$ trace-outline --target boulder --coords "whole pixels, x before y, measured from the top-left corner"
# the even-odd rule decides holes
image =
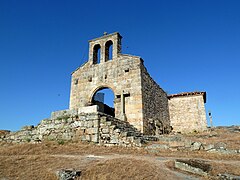
[[[204,150],[208,151],[212,149],[214,149],[214,145],[213,144],[209,144],[204,146]]]
[[[194,142],[191,144],[191,148],[190,149],[194,151],[203,149],[203,146],[201,142]]]
[[[57,177],[58,175],[59,180],[71,180],[76,179],[76,178],[81,176],[81,172],[80,170],[68,169],[63,169],[61,170],[56,172]]]
[[[226,144],[222,142],[219,142],[215,144],[214,147],[216,149],[223,149],[221,150],[225,149],[224,150],[228,147],[227,146]]]
[[[169,149],[169,146],[165,144],[151,144],[153,145],[146,146],[145,149],[153,149],[164,150]]]
[[[207,176],[209,171],[211,170],[211,165],[206,161],[194,159],[178,159],[176,160],[175,161],[175,168],[180,169],[184,171],[190,172],[194,174],[198,174],[200,175]]]

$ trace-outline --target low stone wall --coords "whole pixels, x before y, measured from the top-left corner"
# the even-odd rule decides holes
[[[40,142],[44,140],[56,140],[60,142],[63,141],[87,141],[102,144],[109,146],[113,145],[132,146],[141,146],[142,137],[140,132],[127,122],[122,121],[107,115],[99,112],[85,113],[80,112],[73,110],[63,110],[63,111],[52,112],[51,118],[42,120],[36,127],[32,126],[27,126],[23,127],[20,131],[10,133],[0,136],[0,141],[7,142],[13,142],[17,143],[26,142]]]

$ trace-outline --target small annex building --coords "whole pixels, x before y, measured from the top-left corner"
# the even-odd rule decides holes
[[[206,92],[194,92],[169,95],[152,79],[144,65],[143,59],[139,56],[127,55],[121,53],[121,42],[122,36],[117,32],[110,34],[105,34],[101,37],[89,41],[89,57],[88,61],[76,69],[72,74],[70,100],[70,110],[76,110],[87,113],[88,112],[99,111],[111,115],[120,120],[128,122],[144,134],[160,134],[167,133],[173,128],[174,131],[179,132],[204,131],[207,127],[206,116],[204,104],[206,101]],[[94,97],[98,91],[107,88],[111,89],[114,93],[114,108],[112,109],[100,102],[95,100]]]
[[[189,133],[192,132],[199,132],[203,131],[207,129],[207,124],[205,108],[204,104],[206,103],[206,92],[187,92],[183,93],[168,95],[169,102],[168,100],[170,118],[171,126],[172,126],[174,131],[179,132]]]

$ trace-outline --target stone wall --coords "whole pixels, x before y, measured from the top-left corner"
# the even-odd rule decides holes
[[[143,95],[142,93],[143,105],[144,125],[145,128],[144,131],[145,134],[161,134],[166,133],[166,130],[169,130],[170,122],[169,118],[168,101],[167,94],[151,77],[144,66],[143,64],[141,67],[142,87]]]
[[[89,62],[79,69],[72,74],[71,94],[70,101],[70,109],[77,109],[81,107],[88,106],[92,104],[92,99],[94,95],[97,91],[105,88],[109,88],[113,90],[115,99],[114,98],[115,118],[122,119],[121,103],[121,93],[128,94],[131,96],[125,97],[125,110],[126,120],[136,127],[140,130],[142,129],[142,114],[141,83],[140,69],[139,67],[141,62],[139,57],[119,55],[118,59],[94,65],[90,65]],[[75,82],[77,79],[78,83]]]
[[[185,93],[173,95],[168,96],[169,100],[168,105],[169,103],[170,120],[172,128],[173,126],[173,131],[179,132],[186,133],[197,131],[199,132],[203,131],[207,129],[207,123],[205,109],[204,103],[206,100],[206,93],[204,92],[194,92],[192,93]]]
[[[63,141],[85,141],[92,142],[109,146],[115,145],[126,146],[141,146],[142,138],[141,133],[131,125],[127,122],[124,122],[110,116],[97,112],[85,113],[79,112],[75,110],[63,110],[63,111],[52,112],[51,118],[42,120],[36,127],[32,126],[27,126],[23,127],[20,131],[8,133],[0,136],[0,141],[7,142],[21,143],[24,142],[31,142],[35,143],[40,142],[46,140],[62,142]]]

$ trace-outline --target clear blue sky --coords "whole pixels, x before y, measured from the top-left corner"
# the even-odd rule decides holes
[[[141,56],[150,74],[169,94],[190,91],[207,91],[207,97],[206,110],[212,111],[214,125],[240,125],[240,1],[236,0],[133,0],[110,0],[105,1],[93,0],[89,1],[73,0],[69,1],[55,0],[0,0],[0,118],[0,129],[18,130],[25,125],[37,125],[41,119],[49,117],[52,111],[67,109],[69,104],[71,72],[88,59],[88,40],[101,36],[105,30],[110,33],[117,31],[123,36],[123,53]]]

